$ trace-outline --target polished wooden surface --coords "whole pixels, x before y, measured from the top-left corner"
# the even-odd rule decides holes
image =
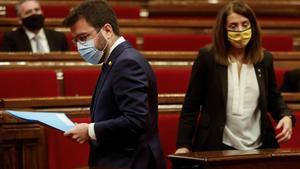
[[[46,148],[44,128],[38,124],[26,123],[25,124],[21,122],[17,123],[12,123],[7,121],[2,121],[4,117],[0,121],[0,167],[4,169],[40,169],[47,168],[47,161]]]
[[[223,6],[229,2],[229,0],[220,0],[212,2],[205,0],[109,0],[108,3],[113,6],[138,6],[145,9],[149,12],[150,16],[154,15],[155,16],[159,15],[160,16],[176,15],[183,16],[188,16],[211,15],[215,15],[220,9]],[[299,16],[299,10],[300,3],[296,0],[260,0],[262,1],[245,0],[248,4],[254,10],[257,15],[270,16],[287,16],[291,17],[295,16]],[[72,7],[77,5],[83,1],[77,0],[66,0],[62,1],[56,0],[41,0],[40,2],[42,6],[53,5],[64,5]],[[0,5],[13,5],[18,2],[15,0],[3,0]]]
[[[245,151],[238,150],[216,151],[199,152],[195,152],[183,154],[174,154],[167,156],[172,162],[175,168],[176,169],[210,169],[246,169],[292,169],[299,168],[300,164],[299,162],[300,158],[300,149],[267,149],[263,150],[243,150]]]
[[[0,101],[0,168],[5,168],[43,169],[47,168],[47,145],[43,126],[33,123],[29,123],[12,117],[2,110],[10,108],[33,111],[54,111],[65,112],[70,117],[89,117],[89,110],[90,96],[84,97],[31,98],[17,99],[4,99]],[[108,2],[114,5],[140,5],[143,10],[149,15],[148,18],[134,19],[119,19],[122,34],[134,34],[139,37],[143,34],[153,33],[158,34],[172,33],[177,34],[210,34],[215,22],[215,15],[218,11],[227,1],[221,0],[216,4],[210,4],[206,1],[195,0],[185,1],[174,0],[170,1],[140,0],[113,0]],[[196,160],[196,166],[201,160],[207,163],[206,168],[257,168],[261,167],[268,168],[283,168],[287,169],[294,168],[299,168],[299,153],[295,150],[280,151],[272,150],[269,152],[216,152],[204,154],[196,154],[187,157],[189,160],[177,156],[169,157],[176,159],[180,158],[189,163]],[[299,1],[293,0],[288,1],[274,0],[253,1],[248,0],[249,5],[253,8],[259,18],[259,22],[262,27],[263,34],[270,34],[293,35],[295,46],[299,46],[297,38],[300,38]],[[42,54],[38,55],[25,53],[0,53],[0,69],[31,68],[51,68],[55,69],[74,68],[96,68],[82,61],[78,54],[70,52],[70,53],[60,53]],[[167,66],[173,65],[190,66],[197,55],[197,52],[142,52],[145,56],[153,65],[158,66],[162,65]],[[179,113],[183,100],[184,94],[166,94],[159,96],[159,109],[160,113]],[[295,68],[299,67],[299,53],[293,53],[285,52],[274,54],[275,66],[285,68]],[[19,26],[16,18],[8,18],[2,17],[0,20],[0,31],[7,31]],[[63,18],[46,18],[46,26],[64,32],[69,32],[69,30],[61,25]],[[289,102],[289,107],[295,110],[300,110],[300,107],[298,103],[300,99],[299,94],[291,94],[285,93],[283,96],[285,100]],[[79,1],[67,0],[71,2],[52,0],[43,0],[41,5],[52,4],[63,5],[67,4],[73,6],[77,5]],[[150,18],[158,15],[172,15],[193,16],[200,17],[189,19],[185,18],[177,19],[168,19]],[[0,2],[0,6],[4,4],[13,4],[18,1],[5,0]],[[278,17],[277,19],[272,16]]]
[[[75,96],[73,97],[69,96],[65,96],[63,97],[52,97],[32,98],[16,98],[4,99],[0,99],[0,108],[30,108],[49,107],[79,107],[90,106],[91,96]]]
[[[84,62],[77,52],[53,52],[45,54],[36,54],[25,52],[0,52],[0,69],[30,68],[46,68],[55,69],[78,68],[94,68],[99,66],[97,65],[92,65]],[[145,57],[153,66],[191,66],[196,58],[198,53],[197,51],[140,51]],[[290,52],[272,52],[274,58],[274,62],[275,68],[283,68],[287,70],[298,68],[300,67],[300,51],[292,51]]]
[[[206,33],[210,32],[213,27],[215,23],[215,18],[191,19],[159,19],[153,19],[149,18],[147,19],[141,18],[143,19],[119,19],[119,24],[122,32],[125,33],[133,32],[140,33],[166,33],[165,31],[170,31],[171,29],[178,33],[181,31],[186,34],[189,33]],[[290,34],[292,35],[299,34],[299,30],[297,30],[300,26],[300,20],[296,19],[285,19],[279,20],[274,20],[260,19],[258,21],[263,31],[267,31],[267,32],[271,33],[271,30],[274,30],[274,33],[281,31],[281,34]],[[69,30],[62,25],[63,18],[46,18],[45,23],[45,27],[60,28],[64,28],[66,29],[58,29],[62,31],[69,32]],[[19,26],[19,22],[18,22],[17,18],[0,18],[0,25],[2,28],[2,30],[9,30],[9,28],[13,28]],[[132,28],[134,30],[128,30]]]
[[[0,52],[0,60],[1,62],[8,61],[83,61],[81,57],[79,56],[78,52],[58,52],[42,53],[20,52]],[[147,60],[152,61],[193,61],[195,60],[198,53],[198,51],[140,51],[145,57]],[[273,54],[275,62],[276,61],[299,61],[300,59],[300,52],[298,51],[286,51],[284,52],[270,52]]]
[[[29,98],[4,98],[0,99],[0,110],[11,109],[36,109],[40,110],[42,109],[46,109],[54,111],[59,110],[63,111],[64,110],[71,112],[82,111],[86,111],[90,105],[91,96],[64,96],[59,97],[51,97]],[[177,105],[179,106],[172,109],[179,112],[184,101],[185,93],[168,93],[166,94],[158,94],[159,111],[162,112],[166,111],[173,105]],[[282,93],[283,98],[288,105],[291,110],[296,111],[300,111],[300,93]],[[0,120],[1,118],[1,112],[0,114]]]
[[[179,1],[181,0],[164,1],[158,0],[160,1],[149,1],[148,6],[148,10],[150,15],[159,16],[168,16],[172,15],[181,16],[214,16],[222,7],[228,3],[228,0],[221,0],[210,3],[207,1]],[[299,8],[300,6],[300,1],[271,0],[260,0],[262,1],[245,0],[246,3],[253,9],[257,16],[284,16],[295,17],[300,16]]]

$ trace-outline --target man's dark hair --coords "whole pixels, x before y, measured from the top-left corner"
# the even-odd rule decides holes
[[[80,18],[84,18],[87,22],[89,24],[97,30],[102,28],[107,23],[111,25],[114,32],[117,36],[121,36],[120,35],[119,27],[116,15],[110,6],[103,0],[89,0],[84,2],[77,7],[75,7],[63,21],[63,25],[69,27],[75,24]]]

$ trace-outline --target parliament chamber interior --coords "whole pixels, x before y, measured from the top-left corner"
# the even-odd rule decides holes
[[[40,169],[61,169],[86,168],[88,164],[88,144],[79,145],[73,142],[54,129],[32,122],[26,122],[8,115],[4,110],[16,110],[46,112],[63,112],[75,122],[90,122],[89,105],[97,79],[101,72],[101,65],[91,65],[83,61],[77,52],[76,46],[72,42],[70,30],[62,25],[63,20],[72,8],[83,1],[77,0],[39,0],[45,16],[45,27],[53,29],[64,33],[70,49],[68,52],[33,53],[29,52],[0,52],[0,168],[7,169],[12,168],[17,169],[21,168]],[[158,125],[160,138],[167,163],[167,168],[171,169],[171,163],[166,157],[175,152],[179,116],[189,81],[193,62],[196,58],[199,49],[211,43],[212,39],[211,33],[214,25],[217,12],[229,0],[107,0],[118,16],[121,33],[132,45],[142,53],[152,66],[157,79],[158,91],[159,114]],[[278,88],[282,85],[285,72],[300,67],[300,0],[263,0],[257,1],[245,0],[254,11],[262,30],[262,46],[273,54],[276,77]],[[294,93],[282,93],[283,98],[296,117],[298,122],[293,129],[292,139],[287,143],[280,144],[281,148],[300,149],[300,93]],[[2,38],[4,32],[14,30],[19,26],[15,9],[16,0],[1,0],[0,5],[0,47],[3,43]]]

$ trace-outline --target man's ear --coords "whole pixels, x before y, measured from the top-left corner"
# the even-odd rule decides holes
[[[107,23],[108,24],[106,24],[102,27],[104,31],[107,36],[111,37],[113,33],[113,30],[111,25]]]

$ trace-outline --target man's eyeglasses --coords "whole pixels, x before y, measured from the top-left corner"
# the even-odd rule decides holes
[[[92,39],[93,35],[92,37],[94,31],[95,31],[97,35],[99,33],[101,29],[98,30],[92,30],[86,33],[83,33],[78,35],[72,39],[72,41],[74,44],[78,44],[76,43],[78,42],[82,44],[86,43],[86,41]]]

